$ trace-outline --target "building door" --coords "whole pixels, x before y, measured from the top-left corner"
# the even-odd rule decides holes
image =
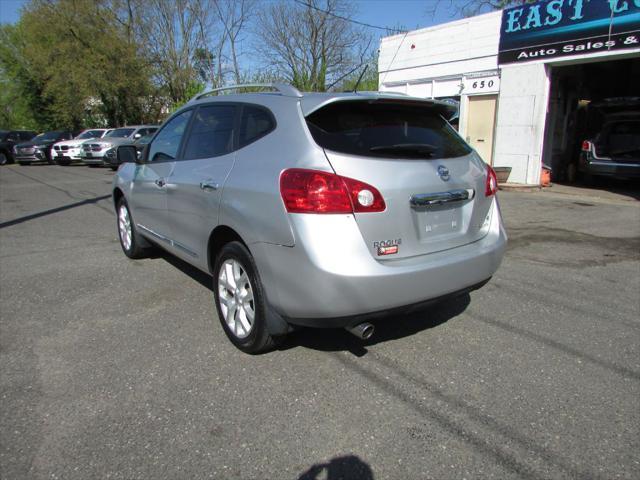
[[[489,164],[492,163],[494,131],[496,112],[497,95],[483,95],[479,96],[469,96],[468,101],[466,139],[469,144],[474,148],[485,162]]]

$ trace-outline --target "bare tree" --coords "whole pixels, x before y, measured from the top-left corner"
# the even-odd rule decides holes
[[[201,77],[196,62],[208,56],[202,54],[208,50],[206,41],[210,34],[212,23],[209,19],[210,11],[207,0],[146,0],[136,3],[140,17],[139,32],[142,42],[141,48],[146,48],[157,69],[158,82],[165,86],[172,101],[178,103],[183,102],[189,95]]]
[[[242,74],[239,62],[239,54],[238,47],[242,40],[242,35],[256,10],[257,0],[213,0],[216,12],[219,20],[224,30],[224,39],[220,46],[220,58],[221,60],[225,45],[228,45],[230,59],[233,69],[233,74],[236,85],[241,82]],[[219,71],[223,70],[219,61],[220,66]]]
[[[300,89],[314,91],[325,91],[328,84],[343,76],[365,62],[366,53],[371,43],[365,33],[347,20],[353,13],[351,4],[344,0],[301,0],[294,3],[282,1],[267,4],[262,12],[258,14],[256,35],[260,43],[256,47],[259,54],[272,69]]]

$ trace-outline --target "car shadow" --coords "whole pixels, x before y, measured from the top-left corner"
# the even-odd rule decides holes
[[[599,176],[594,176],[590,183],[580,179],[573,183],[561,181],[554,183],[568,187],[573,187],[579,189],[586,189],[595,192],[600,191],[628,197],[636,200],[640,200],[640,179],[622,179],[610,177]]]
[[[279,348],[281,350],[287,350],[292,348],[301,347],[327,352],[348,351],[354,355],[360,357],[368,353],[367,347],[386,342],[414,335],[419,332],[437,327],[456,317],[465,311],[470,303],[470,295],[466,293],[458,297],[448,299],[407,314],[401,315],[396,314],[377,318],[371,322],[375,327],[375,332],[369,340],[362,340],[343,329],[300,328],[289,334]]]
[[[375,333],[371,338],[365,341],[360,339],[343,329],[335,328],[297,328],[286,336],[283,342],[278,346],[278,350],[285,351],[293,348],[302,347],[326,352],[347,351],[358,357],[366,355],[368,351],[366,347],[389,341],[411,336],[422,331],[434,328],[456,317],[465,311],[470,303],[470,295],[467,293],[455,298],[450,298],[446,300],[403,315],[396,314],[382,317],[370,321],[375,327]],[[175,256],[156,247],[150,257],[154,259],[160,258],[190,277],[212,293],[213,287],[212,277]]]

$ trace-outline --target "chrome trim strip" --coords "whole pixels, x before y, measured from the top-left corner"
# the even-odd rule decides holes
[[[140,224],[136,224],[136,226],[158,239],[163,241],[195,258],[199,257],[197,254],[189,249],[185,246],[180,243],[173,240],[146,227]]]
[[[620,167],[640,167],[640,163],[625,163],[611,162],[593,161],[589,161],[588,164],[591,165],[601,166]]]
[[[458,189],[449,191],[426,194],[415,194],[410,197],[410,204],[414,207],[421,207],[438,205],[442,205],[447,203],[460,202],[473,198],[474,190]]]

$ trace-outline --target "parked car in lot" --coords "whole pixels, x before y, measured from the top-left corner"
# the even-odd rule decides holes
[[[73,132],[69,131],[49,131],[38,135],[27,142],[20,143],[14,146],[14,156],[20,165],[28,165],[35,162],[47,162],[51,164],[55,163],[51,153],[51,148],[54,144],[63,140],[70,140],[75,136]]]
[[[141,125],[137,126],[130,126],[115,129],[100,139],[92,142],[87,142],[83,143],[83,149],[81,155],[82,161],[89,166],[97,166],[104,165],[104,155],[108,150],[118,146],[130,143],[140,138],[150,134],[156,131],[158,127],[151,125]]]
[[[74,139],[57,143],[53,145],[52,153],[55,161],[58,165],[69,166],[72,162],[81,160],[82,144],[88,140],[100,138],[106,135],[112,129],[105,129],[99,128],[97,129],[88,129],[83,131],[77,136]]]
[[[120,164],[119,160],[117,156],[117,147],[113,147],[105,152],[103,159],[104,164],[114,171],[117,170]],[[150,142],[154,135],[154,133],[151,133],[132,142],[128,145],[133,145],[136,149],[138,158],[142,153],[145,146]]]
[[[8,131],[4,130],[0,130],[0,165],[14,162],[13,151],[14,146],[18,143],[29,141],[37,134],[31,131],[14,130]]]
[[[588,182],[595,176],[610,176],[626,178],[640,178],[640,98],[636,98],[636,102],[630,101],[624,102],[624,108],[613,109],[612,102],[603,102],[599,105],[605,112],[601,130],[593,137],[583,141],[578,164],[578,170]]]
[[[438,101],[380,93],[302,93],[287,85],[268,85],[278,93],[252,93],[211,96],[219,90],[199,95],[167,119],[138,160],[134,146],[119,146],[118,154],[125,163],[114,176],[113,196],[122,251],[130,258],[142,257],[153,243],[212,276],[217,314],[228,338],[241,350],[253,353],[269,349],[294,326],[343,327],[361,338],[370,338],[374,327],[367,320],[459,295],[484,285],[499,267],[507,240],[497,200],[496,175],[446,121],[452,107]]]

